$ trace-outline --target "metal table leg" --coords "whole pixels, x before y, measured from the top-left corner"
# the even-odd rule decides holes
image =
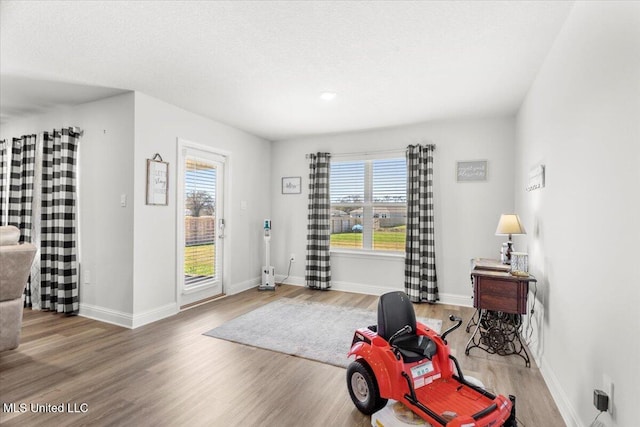
[[[515,355],[520,356],[524,360],[527,367],[530,367],[530,360],[526,348],[521,340],[520,334],[522,327],[522,318],[520,314],[515,314],[484,310],[480,310],[479,319],[473,334],[469,340],[465,349],[465,354],[469,355],[470,349],[477,347],[491,354],[497,354],[502,356]]]

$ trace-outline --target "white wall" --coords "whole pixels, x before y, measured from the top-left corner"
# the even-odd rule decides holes
[[[287,283],[304,284],[308,182],[308,164],[304,157],[306,153],[325,151],[335,154],[397,149],[402,157],[407,144],[436,143],[435,162],[436,232],[437,270],[441,300],[466,305],[472,305],[469,277],[469,260],[474,257],[498,257],[503,238],[494,235],[500,213],[513,211],[513,148],[515,137],[515,119],[510,117],[443,121],[392,128],[281,141],[273,143],[272,160],[273,227],[272,248],[272,259],[278,278],[282,279],[287,272],[289,254],[294,253],[298,261],[292,265],[290,278]],[[389,257],[331,254],[333,288],[375,294],[404,288],[404,257]],[[489,163],[489,177],[485,183],[455,183],[455,161],[486,159]],[[281,178],[286,176],[302,176],[302,195],[281,195]]]
[[[68,108],[58,108],[48,113],[15,120],[2,126],[2,139],[78,125],[84,132],[80,142],[78,162],[79,178],[78,204],[81,269],[82,274],[90,273],[90,284],[79,283],[80,314],[120,323],[132,313],[133,307],[133,206],[130,202],[125,208],[120,206],[120,194],[132,196],[133,192],[134,96],[132,92],[105,99]]]
[[[270,185],[270,142],[231,127],[189,112],[136,91],[135,98],[135,142],[134,165],[135,169],[134,270],[134,326],[163,316],[176,309],[176,229],[177,137],[221,150],[229,154],[230,169],[229,192],[225,201],[230,216],[226,219],[226,241],[229,249],[225,256],[224,281],[227,293],[234,293],[259,284],[262,252],[262,219],[268,218],[271,208]],[[169,206],[149,206],[145,204],[146,160],[156,153],[160,153],[164,160],[169,162]],[[246,202],[247,210],[241,210],[242,201]]]
[[[227,293],[235,293],[259,284],[262,258],[262,220],[268,217],[271,208],[270,187],[270,142],[176,107],[136,91],[71,108],[56,108],[49,113],[17,120],[2,126],[1,137],[6,138],[70,126],[78,126],[84,130],[79,153],[79,205],[81,261],[83,275],[89,272],[90,284],[80,283],[80,314],[129,327],[136,327],[177,312],[176,277],[176,173],[177,137],[222,150],[229,154],[230,184],[227,200],[227,246],[224,281]],[[170,164],[169,206],[149,206],[145,205],[146,163],[156,153],[160,153]],[[121,194],[127,196],[127,207],[120,207]],[[247,210],[241,210],[241,201],[246,202]]]
[[[638,307],[640,303],[639,280],[640,236],[638,225],[640,213],[640,3],[582,2],[575,5],[546,60],[517,117],[516,180],[515,196],[517,209],[530,232],[523,243],[530,255],[530,266],[540,283],[538,309],[534,316],[535,335],[532,347],[547,382],[569,426],[588,426],[597,413],[592,404],[592,389],[606,389],[602,375],[610,377],[614,384],[613,415],[604,414],[598,419],[608,426],[630,426],[638,424],[637,406],[640,387],[638,334],[640,330]],[[528,193],[524,191],[529,169],[540,164],[546,165],[546,188]]]

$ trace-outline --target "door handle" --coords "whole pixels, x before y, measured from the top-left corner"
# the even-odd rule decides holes
[[[219,232],[218,237],[219,239],[223,239],[225,237],[224,233],[225,229],[225,220],[222,218],[218,220],[218,224]]]

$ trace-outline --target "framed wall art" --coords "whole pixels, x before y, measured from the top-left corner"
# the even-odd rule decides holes
[[[282,194],[301,194],[301,177],[282,177]]]
[[[456,161],[456,180],[458,183],[467,182],[479,182],[487,180],[488,168],[488,160],[474,160],[472,161]]]
[[[545,165],[539,165],[532,168],[529,173],[529,184],[526,188],[526,191],[531,191],[544,188],[545,186]]]
[[[168,181],[169,163],[162,161],[162,157],[156,153],[152,159],[147,159],[146,199],[146,205],[168,205]]]

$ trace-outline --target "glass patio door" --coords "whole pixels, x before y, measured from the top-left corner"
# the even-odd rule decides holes
[[[224,221],[223,214],[225,157],[205,150],[182,146],[179,175],[181,180],[178,201],[180,208],[179,222],[178,251],[183,255],[178,257],[180,303],[182,307],[222,294],[223,258]]]

